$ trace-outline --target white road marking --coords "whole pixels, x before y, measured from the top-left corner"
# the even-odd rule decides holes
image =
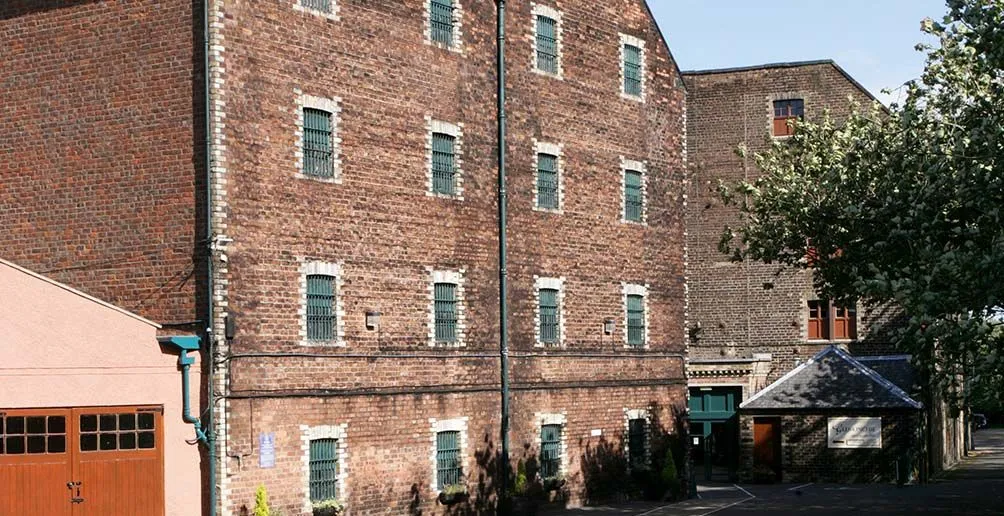
[[[793,491],[806,487],[813,485],[815,483],[810,482],[802,485],[797,486],[787,489],[788,492]]]
[[[754,495],[749,492],[738,485],[737,484],[733,484],[733,486],[737,489],[741,491],[751,498],[756,498]]]

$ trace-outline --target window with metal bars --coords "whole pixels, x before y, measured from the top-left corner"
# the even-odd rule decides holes
[[[627,295],[627,336],[628,344],[632,346],[643,346],[645,342],[645,325],[644,298],[640,295]]]
[[[331,113],[322,110],[310,108],[303,108],[304,125],[303,130],[303,173],[308,176],[324,178],[330,178],[334,176],[333,144],[332,139],[332,120]]]
[[[539,289],[539,324],[540,342],[547,344],[558,344],[560,337],[560,324],[559,291],[555,289]]]
[[[305,8],[310,9],[316,10],[328,14],[332,13],[332,0],[300,0],[300,5]]]
[[[307,284],[306,303],[306,331],[308,340],[326,341],[334,339],[335,335],[336,316],[334,308],[335,302],[335,278],[327,275],[308,275],[306,279]]]
[[[309,446],[309,488],[311,501],[316,502],[337,499],[338,493],[338,476],[339,472],[338,451],[338,439],[324,438],[311,440]]]
[[[642,52],[640,48],[636,46],[625,44],[623,47],[624,93],[633,96],[641,96],[642,92]]]
[[[626,221],[642,222],[643,206],[643,194],[642,175],[639,171],[627,170],[624,173],[624,217]]]
[[[462,468],[460,442],[460,431],[443,431],[436,434],[437,482],[437,488],[441,490],[450,485],[456,485],[461,483],[462,475]]]
[[[455,161],[455,137],[442,133],[433,133],[432,138],[432,191],[437,194],[454,195],[456,191],[455,186],[455,176],[456,170]]]
[[[457,340],[457,322],[458,318],[457,309],[456,291],[457,285],[450,283],[435,283],[434,288],[435,336],[435,341],[441,343],[455,343]]]
[[[550,74],[557,75],[558,71],[557,21],[546,16],[538,15],[536,22],[536,43],[537,69]]]
[[[646,450],[647,438],[647,421],[643,418],[633,418],[628,421],[628,439],[629,461],[631,467],[637,469],[647,467],[647,454]]]
[[[452,46],[454,37],[454,9],[453,0],[429,0],[430,16],[430,36],[432,41]]]
[[[558,164],[558,157],[542,153],[538,155],[537,188],[538,208],[545,209],[558,209],[559,205]]]
[[[541,425],[540,473],[540,477],[545,479],[554,478],[559,476],[561,472],[561,440],[562,426],[558,424]]]

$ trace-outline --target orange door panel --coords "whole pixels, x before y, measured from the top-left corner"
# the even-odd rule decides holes
[[[6,410],[0,409],[0,514],[6,515],[43,516],[72,516],[71,492],[66,484],[71,478],[71,451],[69,445],[69,435],[70,411],[58,409],[32,409]]]

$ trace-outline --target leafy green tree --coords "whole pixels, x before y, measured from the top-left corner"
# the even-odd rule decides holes
[[[920,29],[938,40],[938,45],[916,47],[928,54],[923,76],[905,85],[905,100],[888,108],[858,106],[846,120],[838,121],[825,114],[820,120],[796,122],[796,135],[753,157],[762,172],[757,179],[736,185],[720,185],[724,198],[739,207],[743,222],[736,228],[726,228],[719,248],[737,259],[752,259],[798,269],[812,269],[814,285],[822,296],[841,303],[855,300],[866,305],[898,304],[910,320],[895,335],[901,346],[939,376],[946,384],[954,381],[963,364],[970,378],[978,382],[1001,377],[1002,334],[992,330],[1000,322],[993,315],[1004,303],[1004,29],[1004,3],[1000,0],[948,0],[948,13],[942,21],[924,20]]]
[[[270,516],[271,511],[269,506],[267,492],[264,485],[259,485],[255,494],[255,503],[253,515],[256,516]]]

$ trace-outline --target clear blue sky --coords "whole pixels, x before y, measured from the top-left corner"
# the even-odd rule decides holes
[[[932,42],[919,30],[921,20],[927,16],[939,21],[946,12],[945,0],[648,0],[658,22],[681,69],[686,70],[744,66],[776,62],[832,59],[873,93],[888,104],[890,97],[880,93],[883,88],[894,88],[921,74],[925,57],[913,48],[920,41]]]

